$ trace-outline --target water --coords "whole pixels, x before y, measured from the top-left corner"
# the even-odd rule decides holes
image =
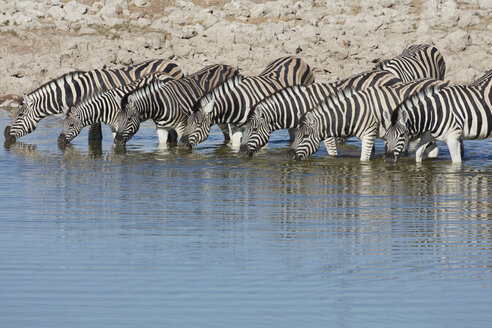
[[[296,163],[286,159],[286,132],[275,133],[268,149],[252,159],[241,158],[224,145],[219,130],[215,128],[209,140],[192,152],[177,149],[159,150],[152,124],[145,124],[127,147],[126,155],[112,151],[108,128],[101,147],[88,147],[86,132],[73,141],[70,147],[59,149],[55,141],[61,129],[60,119],[48,118],[41,122],[37,130],[9,148],[0,147],[0,327],[384,327],[490,327],[492,313],[492,140],[465,142],[466,152],[464,165],[452,165],[446,148],[440,143],[440,157],[417,166],[411,158],[403,158],[397,166],[385,164],[380,156],[369,163],[359,163],[359,143],[353,140],[340,148],[341,158],[327,160],[323,149],[310,160]],[[3,109],[0,114],[1,129],[10,121]],[[377,154],[382,154],[382,143],[377,143]]]

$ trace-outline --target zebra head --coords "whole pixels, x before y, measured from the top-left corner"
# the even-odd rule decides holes
[[[17,115],[13,121],[5,128],[4,132],[5,142],[8,143],[14,143],[16,139],[30,133],[36,129],[37,124],[41,118],[34,118],[34,111],[35,103],[31,96],[23,93],[23,100],[21,103],[21,107]]]
[[[301,118],[300,125],[297,129],[295,133],[295,137],[293,142],[290,148],[288,155],[290,159],[299,160],[303,160],[315,153],[319,148],[322,137],[320,131],[320,125],[316,123],[315,117],[313,112],[308,111]]]
[[[183,134],[179,141],[178,146],[182,148],[192,149],[194,147],[198,144],[202,142],[208,137],[212,123],[211,114],[213,110],[215,104],[215,100],[213,99],[199,110],[190,115],[187,120],[186,126],[184,130]]]
[[[264,114],[263,109],[260,103],[253,111],[252,109],[252,114],[245,125],[245,129],[243,133],[243,137],[239,153],[243,155],[252,156],[256,153],[263,147],[267,144],[271,131],[270,127]]]
[[[122,110],[120,110],[116,118],[116,122],[117,126],[116,134],[114,140],[114,144],[118,146],[124,146],[129,139],[139,130],[140,124],[140,114],[135,104],[135,99],[130,95],[126,104],[122,104]]]
[[[407,127],[407,123],[409,119],[409,117],[407,112],[401,105],[392,112],[391,118],[387,117],[389,114],[385,113],[385,120],[391,119],[391,125],[387,130],[384,138],[386,141],[386,148],[385,161],[391,160],[391,155],[393,158],[393,163],[397,162],[400,155],[406,152],[407,150],[409,139],[409,131]]]
[[[79,117],[79,113],[70,109],[66,114],[66,117],[65,117],[62,131],[58,138],[58,143],[63,144],[69,143],[72,140],[79,134],[84,125],[80,116]]]

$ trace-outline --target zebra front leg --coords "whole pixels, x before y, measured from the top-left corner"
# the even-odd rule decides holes
[[[166,129],[157,127],[157,131],[156,129],[157,135],[158,135],[159,143],[158,147],[161,149],[166,149],[167,147],[167,143],[169,135],[169,131]]]
[[[439,150],[436,143],[434,142],[432,142],[426,147],[427,157],[432,158],[437,158],[439,153]]]
[[[97,124],[90,125],[88,129],[89,129],[88,140],[90,142],[97,141],[101,141],[103,138],[101,126],[101,123],[95,123]]]
[[[363,161],[367,161],[371,159],[373,157],[375,153],[374,148],[374,144],[376,137],[376,133],[371,133],[365,135],[360,138],[362,145],[360,160]]]
[[[329,156],[338,156],[338,154],[336,144],[336,139],[332,137],[329,137],[323,141],[324,144],[326,149]]]
[[[224,123],[222,124],[218,124],[218,125],[222,132],[224,136],[224,139],[226,142],[231,140],[232,131],[231,130],[230,124]]]
[[[291,145],[292,143],[295,139],[295,133],[297,129],[295,128],[289,128],[288,131]]]
[[[454,136],[451,136],[446,139],[446,143],[449,149],[450,155],[451,155],[451,159],[453,163],[461,163],[462,161],[462,141]]]
[[[230,127],[232,133],[231,142],[231,146],[234,150],[235,149],[239,150],[241,142],[243,131],[243,129],[231,124]]]
[[[431,136],[429,132],[426,132],[420,139],[420,141],[416,148],[416,161],[417,163],[421,163],[422,161],[424,152],[429,144],[429,143],[434,142],[435,142],[434,138]]]

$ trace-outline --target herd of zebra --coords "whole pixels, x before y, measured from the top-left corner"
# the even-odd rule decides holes
[[[63,130],[58,139],[58,143],[68,143],[79,134],[83,127],[89,126],[89,139],[102,139],[101,122],[111,127],[115,146],[124,146],[138,130],[141,122],[151,119],[155,122],[160,146],[179,141],[177,146],[191,149],[208,138],[211,126],[217,124],[226,138],[241,155],[252,156],[267,145],[271,132],[288,128],[291,144],[288,154],[290,159],[303,160],[316,152],[323,140],[329,155],[337,155],[337,142],[352,137],[357,137],[362,145],[360,160],[366,161],[373,157],[375,138],[385,139],[386,151],[385,159],[396,163],[399,157],[411,149],[410,141],[416,149],[416,161],[420,162],[425,154],[430,157],[437,157],[436,139],[447,144],[453,162],[462,162],[464,139],[483,139],[492,136],[492,69],[471,84],[453,85],[443,81],[446,67],[441,53],[432,45],[411,45],[397,57],[379,62],[374,68],[342,80],[329,83],[315,83],[314,74],[308,64],[296,57],[284,57],[273,61],[257,76],[243,76],[237,68],[220,64],[208,66],[186,77],[177,65],[165,60],[152,60],[120,69],[100,69],[72,72],[59,77],[24,95],[18,114],[4,131],[6,145],[35,130],[39,121],[49,115],[65,113]]]

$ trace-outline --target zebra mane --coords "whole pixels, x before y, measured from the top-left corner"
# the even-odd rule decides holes
[[[78,71],[73,71],[62,75],[49,81],[45,83],[28,93],[28,95],[31,95],[37,92],[51,87],[53,84],[62,85],[67,81],[73,80],[73,79],[78,77],[87,73],[88,72],[84,71],[76,70]]]
[[[245,76],[238,74],[227,80],[223,83],[214,88],[213,90],[206,94],[195,103],[192,109],[193,113],[199,110],[214,99],[218,98],[221,95],[227,93],[241,83]]]
[[[481,87],[484,85],[489,84],[492,79],[492,70],[490,70],[486,72],[480,77],[473,82],[469,84],[468,85],[468,86],[475,87]]]
[[[384,69],[391,59],[384,59],[380,61],[373,67],[372,71],[373,70],[384,70]]]
[[[393,111],[391,115],[391,124],[393,125],[397,123],[398,119],[399,113],[402,109],[403,105],[408,107],[408,104],[413,104],[417,103],[419,99],[427,98],[440,91],[448,86],[448,85],[444,83],[439,85],[433,85],[423,89],[403,99],[400,103]]]

